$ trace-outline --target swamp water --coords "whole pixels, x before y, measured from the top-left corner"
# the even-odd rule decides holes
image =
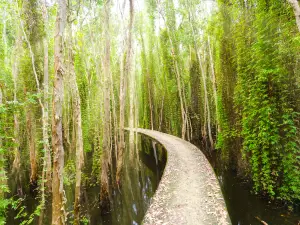
[[[294,212],[289,212],[286,206],[281,206],[267,200],[259,196],[252,193],[249,183],[244,181],[237,177],[236,172],[229,169],[225,170],[218,156],[213,155],[209,160],[214,169],[220,184],[222,191],[231,220],[233,225],[264,225],[263,221],[269,225],[300,225],[300,206],[295,206]]]
[[[141,223],[146,211],[149,207],[150,201],[157,187],[163,172],[166,161],[166,153],[161,145],[144,136],[137,135],[137,143],[133,145],[131,150],[134,154],[134,159],[130,158],[129,144],[126,145],[122,179],[120,187],[111,190],[111,208],[101,213],[99,201],[99,195],[100,189],[99,185],[90,185],[97,182],[90,180],[91,175],[84,175],[86,181],[83,185],[82,190],[81,214],[82,218],[81,224],[102,225],[137,225]],[[28,184],[29,179],[24,172],[20,183],[13,178],[9,182],[11,193],[14,193],[14,199],[24,199],[16,203],[17,209],[9,208],[7,215],[7,225],[17,225],[29,219],[30,214],[32,214],[38,205],[39,201],[36,194],[31,192]],[[68,220],[67,224],[72,224],[73,220],[74,184],[68,185],[68,182],[72,181],[72,172],[65,183],[64,189],[67,201],[65,206],[68,216]],[[48,201],[45,212],[44,219],[42,225],[50,224],[51,218],[51,202]],[[86,169],[91,172],[92,162],[92,155],[87,153],[88,164]],[[32,224],[38,224],[38,219],[34,219]],[[70,165],[67,165],[67,171]],[[66,160],[65,164],[69,164]]]
[[[155,145],[155,152],[153,142],[151,139],[138,135],[138,140],[133,150],[137,153],[136,160],[130,160],[129,154],[126,155],[123,170],[122,184],[121,188],[112,190],[112,209],[101,214],[99,206],[99,193],[100,187],[97,185],[93,186],[88,184],[95,182],[90,180],[88,175],[83,188],[82,203],[82,224],[101,225],[136,225],[140,224],[148,207],[162,175],[166,160],[166,153],[162,146],[158,144]],[[294,212],[287,211],[285,207],[280,207],[251,193],[251,188],[237,177],[234,172],[223,168],[222,163],[215,155],[210,161],[218,177],[230,216],[233,225],[260,225],[264,224],[258,219],[265,221],[269,225],[298,225],[300,220],[299,206]],[[16,203],[18,206],[16,210],[10,209],[7,214],[7,225],[16,225],[28,220],[30,214],[34,212],[38,204],[38,200],[34,197],[36,193],[31,193],[28,185],[29,177],[28,169],[20,175],[23,178],[19,180],[14,178],[9,179],[9,185],[12,193],[14,193],[14,199],[23,198],[22,202]],[[67,198],[66,209],[68,213],[68,224],[72,224],[73,217],[72,215],[74,196],[74,185],[65,185],[66,195]],[[50,224],[51,212],[51,203],[48,202],[45,215],[44,225]],[[88,167],[92,166],[91,155],[87,154],[88,162]],[[129,147],[127,144],[125,152],[129,153]],[[38,224],[38,220],[34,220],[32,224]],[[70,182],[67,179],[66,183]]]

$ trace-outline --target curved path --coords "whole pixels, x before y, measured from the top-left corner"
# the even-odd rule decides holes
[[[158,141],[164,146],[168,153],[166,166],[163,175],[142,223],[148,225],[224,225],[231,224],[230,220],[218,181],[210,164],[202,152],[197,147],[186,141],[177,137],[156,131],[137,128],[132,130],[146,135]]]

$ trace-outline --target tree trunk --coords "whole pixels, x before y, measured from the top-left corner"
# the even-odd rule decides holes
[[[186,115],[187,117],[186,111],[184,105],[184,98],[182,92],[181,81],[181,77],[180,75],[178,66],[177,61],[175,58],[175,56],[172,57],[172,58],[175,65],[175,71],[177,84],[178,94],[179,92],[180,104],[181,111],[182,123],[182,139],[185,139],[186,137],[187,124],[187,120]],[[171,48],[174,49],[173,46],[173,45],[170,35],[169,37],[171,45]]]
[[[300,6],[298,0],[288,0],[288,1],[292,7],[293,8],[296,19],[296,23],[299,31],[300,33]]]
[[[20,169],[20,164],[21,164],[20,160],[20,156],[19,147],[20,146],[19,139],[19,125],[18,112],[14,112],[14,154],[13,169],[13,173],[18,173]]]
[[[17,174],[19,173],[20,165],[21,164],[20,160],[20,156],[19,145],[20,147],[19,138],[19,123],[18,112],[14,110],[14,156],[13,167],[12,171]],[[17,99],[17,92],[18,86],[17,84],[19,72],[19,54],[21,42],[21,35],[19,30],[19,26],[16,27],[18,27],[18,31],[15,49],[14,50],[15,55],[13,65],[12,71],[14,87],[14,95],[13,100],[14,98],[14,104],[17,104],[18,100]]]
[[[120,68],[120,94],[119,98],[120,104],[120,110],[119,129],[119,146],[117,158],[117,164],[116,179],[117,185],[119,185],[121,169],[123,162],[123,154],[125,147],[124,127],[125,125],[125,79],[124,72],[123,70],[124,66],[123,57],[121,57]]]
[[[120,177],[123,163],[123,154],[125,147],[124,133],[125,119],[125,102],[126,84],[131,68],[132,45],[132,32],[134,11],[133,4],[133,0],[129,0],[130,6],[130,17],[129,22],[128,33],[127,46],[125,63],[124,68],[121,68],[121,70],[124,69],[123,77],[121,71],[120,84],[120,142],[119,146],[120,148],[118,154],[118,156],[116,178],[117,183],[121,182],[120,181]]]
[[[117,160],[118,150],[118,122],[116,110],[116,103],[114,93],[114,86],[112,73],[110,73],[110,82],[111,88],[110,88],[112,107],[111,106],[112,112],[113,123],[114,141],[114,148],[115,160]],[[112,143],[111,144],[112,146]]]
[[[50,191],[51,185],[51,156],[48,131],[49,127],[49,95],[48,97],[49,89],[49,69],[48,48],[48,34],[46,33],[43,40],[44,50],[44,83],[43,81],[44,89],[44,101],[43,122],[43,136],[44,158],[44,170],[46,174],[45,179],[46,177],[46,182],[48,190]],[[43,9],[44,24],[45,28],[45,29],[47,33],[48,27],[48,13],[46,3],[44,0]]]
[[[64,155],[63,141],[62,132],[62,118],[63,90],[63,77],[64,73],[63,62],[63,35],[65,26],[66,18],[66,0],[58,0],[58,8],[56,20],[55,34],[54,45],[55,49],[54,54],[55,59],[54,62],[54,70],[55,74],[54,78],[53,95],[53,102],[52,125],[52,138],[53,160],[53,168],[52,191],[53,198],[52,205],[52,225],[60,225],[65,224],[64,196],[63,181]]]
[[[81,175],[82,167],[84,163],[84,157],[83,142],[82,129],[81,104],[79,92],[76,80],[75,72],[71,70],[71,79],[73,95],[73,103],[74,111],[76,135],[76,181],[75,192],[74,213],[75,220],[74,224],[79,224],[80,222],[79,212],[81,187]],[[74,65],[72,65],[72,66],[74,70]]]
[[[7,51],[8,51],[7,36],[6,29],[7,31],[7,26],[6,19],[7,21],[6,17],[7,19],[6,5],[4,6],[3,19],[3,24],[2,37],[3,39],[4,60],[5,65],[9,65],[8,57],[6,56],[8,56]]]
[[[73,37],[72,33],[71,22],[69,22],[68,26],[69,30],[68,35],[68,64],[71,93],[73,102],[72,107],[73,107],[74,121],[75,143],[76,155],[76,177],[75,190],[74,213],[74,224],[79,225],[80,223],[80,205],[81,185],[81,181],[82,167],[84,163],[84,155],[83,142],[82,127],[81,104],[80,96],[76,78],[75,70],[74,66],[73,43],[72,39]]]
[[[205,72],[201,56],[199,51],[197,48],[196,43],[195,45],[196,53],[197,55],[200,67],[201,74],[203,83],[204,92],[205,110],[207,113],[207,123],[208,133],[210,144],[211,149],[213,149],[213,140],[211,130],[211,120],[209,103],[208,98],[208,93],[207,89],[206,80]]]
[[[142,53],[142,57],[144,58],[145,68],[146,68],[145,75],[145,81],[143,82],[146,82],[147,89],[144,90],[146,96],[148,96],[149,110],[150,112],[150,127],[153,131],[154,128],[153,109],[152,97],[153,99],[152,90],[151,79],[149,71],[149,65],[147,59],[146,52],[143,35],[141,30],[140,37],[141,35]],[[146,109],[148,106],[146,106],[145,109],[146,111]]]
[[[38,79],[38,75],[36,69],[35,60],[35,56],[31,46],[31,44],[26,33],[20,13],[18,8],[18,12],[20,19],[20,23],[24,38],[29,50],[31,61],[33,71],[37,89],[38,97],[38,101],[42,112],[43,142],[45,154],[46,157],[44,159],[48,164],[51,163],[50,149],[49,145],[48,134],[48,98],[47,100],[48,94],[48,48],[47,37],[43,39],[44,48],[46,48],[44,58],[44,83],[46,80],[46,86],[44,91],[44,95],[45,99],[44,100],[47,105],[47,109],[45,109],[44,105],[41,98],[42,93],[40,89],[40,84]],[[35,142],[35,133],[31,133],[32,131],[32,126],[30,129],[30,123],[27,127],[31,135],[34,135],[29,137],[30,154],[31,170],[31,183],[36,185],[37,181],[37,158]],[[29,108],[29,115],[28,119],[31,120],[30,117],[34,115]],[[43,12],[44,20],[47,16],[47,13],[44,9],[45,12]],[[46,172],[49,179],[51,177],[50,172]],[[46,165],[49,170],[52,166]],[[43,179],[42,183],[45,181]]]
[[[134,100],[136,105],[135,106],[134,114],[135,116],[135,122],[134,126],[135,128],[139,127],[139,107],[137,107],[141,104],[140,103],[138,99],[138,91],[136,91],[135,94]],[[134,133],[136,139],[135,146],[135,153],[136,151],[135,158],[136,162],[140,162],[139,159],[139,151],[137,145],[138,147],[137,134],[136,132],[135,135]],[[136,81],[135,84],[135,90],[138,90],[137,83]],[[137,78],[135,75],[135,80],[137,80]]]
[[[134,131],[132,130],[134,127],[134,119],[135,119],[134,115],[135,101],[134,103],[135,90],[134,86],[135,86],[134,72],[131,70],[130,69],[129,75],[129,79],[130,101],[129,120],[128,125],[129,123],[129,128],[131,129],[129,133],[129,144],[130,158],[131,162],[133,161],[134,157]]]
[[[212,51],[209,36],[208,39],[208,46],[210,62],[211,73],[211,77],[213,90],[213,94],[214,98],[215,106],[216,120],[215,118],[217,130],[219,131],[218,120],[219,116],[218,115],[218,107],[217,90],[216,79],[214,65],[213,55]]]
[[[153,96],[151,92],[150,75],[147,67],[147,76],[146,74],[147,78],[146,77],[147,81],[148,91],[148,96],[150,111],[150,118],[151,130],[155,129],[154,128],[153,115],[153,107],[152,98]]]
[[[43,40],[44,54],[44,77],[43,88],[44,86],[43,92],[44,96],[43,103],[44,107],[42,115],[42,120],[43,142],[44,153],[43,160],[42,180],[41,183],[41,199],[42,203],[41,212],[39,218],[39,225],[42,225],[44,221],[44,213],[46,200],[45,197],[45,191],[50,192],[51,190],[51,171],[52,167],[51,162],[51,156],[48,130],[49,128],[49,98],[48,94],[49,90],[49,68],[48,45],[48,11],[46,3],[46,0],[44,0],[42,6],[43,17],[44,21],[45,35]]]
[[[26,110],[26,124],[28,141],[30,154],[30,164],[31,168],[30,175],[30,183],[35,186],[37,185],[37,159],[36,144],[35,133],[36,135],[35,128],[35,120],[34,115],[31,108],[33,106],[29,106]]]
[[[162,131],[162,126],[163,118],[164,104],[165,95],[163,95],[161,103],[160,111],[159,122],[159,126],[158,131]]]
[[[175,71],[177,86],[177,88],[179,96],[181,113],[182,125],[181,133],[182,139],[184,139],[186,138],[186,134],[188,122],[187,117],[187,112],[185,108],[184,98],[184,94],[182,90],[181,78],[179,69],[177,61],[175,58],[176,57],[175,54],[173,42],[171,36],[170,28],[167,26],[166,26],[169,40],[172,51],[172,60],[175,67]],[[163,21],[164,19],[165,24],[168,24],[167,23],[163,15],[162,14]]]
[[[111,154],[111,134],[110,111],[110,75],[111,71],[110,70],[110,37],[109,33],[110,19],[110,5],[109,1],[107,1],[104,8],[104,25],[105,45],[104,68],[104,122],[103,145],[103,150],[101,162],[101,183],[100,198],[101,204],[105,205],[105,204],[109,203],[109,167],[112,163]]]
[[[3,199],[4,197],[4,192],[5,194],[4,188],[6,185],[6,173],[4,165],[4,153],[3,149],[0,153],[0,199]],[[0,86],[0,107],[3,103],[1,102],[3,101],[2,90]],[[0,150],[2,147],[2,139],[0,136]]]
[[[211,127],[211,120],[209,103],[208,98],[208,93],[207,89],[205,72],[203,63],[202,58],[200,53],[200,49],[198,49],[197,41],[196,40],[196,36],[193,23],[193,17],[192,13],[189,8],[189,15],[190,23],[192,31],[193,39],[196,53],[199,64],[203,84],[204,92],[204,113],[205,115],[207,111],[207,117],[204,115],[205,121],[206,119],[207,118],[207,125],[208,133],[210,144],[211,149],[213,149],[214,145],[212,136]],[[204,126],[204,127],[204,133],[207,133],[205,132],[206,126]]]

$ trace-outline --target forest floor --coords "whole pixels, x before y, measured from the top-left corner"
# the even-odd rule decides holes
[[[170,224],[195,224],[200,225],[217,224],[222,225],[231,224],[222,193],[217,179],[212,167],[202,152],[197,147],[186,141],[174,136],[156,131],[143,129],[138,128],[131,130],[148,136],[154,139],[163,145],[167,151],[167,161],[163,175],[149,208],[144,218],[143,224],[151,225]]]

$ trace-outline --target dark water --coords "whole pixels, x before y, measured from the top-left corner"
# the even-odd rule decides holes
[[[99,196],[100,187],[96,183],[95,185],[87,184],[83,185],[82,202],[81,201],[82,208],[81,215],[82,219],[81,224],[102,225],[136,225],[141,224],[143,218],[162,175],[166,161],[166,153],[162,146],[145,137],[138,135],[136,143],[130,147],[127,143],[125,158],[120,188],[115,187],[111,189],[111,209],[100,211]],[[11,206],[7,214],[7,224],[12,225],[21,223],[28,220],[38,205],[39,201],[37,193],[31,192],[28,183],[29,178],[25,176],[30,172],[26,171],[21,177],[21,179],[11,176],[9,184],[13,200],[22,199],[21,201],[15,203],[15,210]],[[68,216],[68,220],[67,224],[72,224],[73,218],[74,185],[67,182],[64,187],[67,201],[65,205]],[[47,207],[45,213],[43,223],[46,225],[51,223],[51,197],[48,197]],[[92,161],[90,160],[92,156],[88,155],[88,167],[91,167]],[[38,224],[38,217],[36,216],[32,224]],[[69,174],[70,177],[72,178],[72,174]],[[89,174],[84,176],[90,177]]]
[[[235,172],[230,170],[225,170],[220,161],[215,155],[214,159],[210,161],[214,168],[221,186],[222,190],[230,216],[233,225],[260,225],[264,224],[259,220],[261,220],[270,225],[300,225],[300,213],[299,206],[296,206],[294,212],[289,211],[286,206],[278,204],[271,202],[264,198],[258,196],[251,193],[251,188],[249,185],[249,183],[238,178]]]
[[[101,213],[99,206],[99,192],[100,188],[95,181],[89,181],[83,185],[82,202],[82,224],[101,225],[136,225],[140,224],[150,203],[151,198],[155,191],[161,178],[166,161],[166,152],[159,143],[155,145],[156,152],[153,147],[155,142],[148,138],[142,136],[138,136],[137,143],[131,147],[127,144],[126,149],[125,161],[123,169],[122,183],[121,187],[112,189],[112,202],[111,209]],[[281,206],[260,197],[251,193],[251,188],[248,183],[241,180],[236,176],[235,172],[224,169],[220,160],[215,156],[209,160],[214,168],[220,183],[226,203],[231,219],[233,225],[259,225],[263,224],[260,220],[264,221],[269,225],[299,225],[300,221],[300,214],[299,205],[294,212],[289,212],[285,206]],[[7,224],[11,225],[20,224],[29,219],[39,203],[38,195],[30,190],[28,183],[28,168],[24,168],[20,177],[10,177],[9,182],[11,193],[14,199],[24,199],[14,203],[16,209],[10,208],[7,214]],[[70,184],[65,186],[67,202],[66,207],[68,214],[68,224],[72,224],[73,218],[74,185]],[[48,197],[47,207],[43,224],[50,224],[51,218],[51,196]],[[38,219],[34,219],[32,224],[38,224]],[[93,158],[89,154],[88,159]],[[87,161],[90,167],[91,161]],[[133,161],[131,155],[131,153],[133,153]],[[90,185],[94,182],[96,185]]]
[[[96,225],[100,224],[107,225],[136,225],[141,224],[143,218],[149,206],[152,197],[157,187],[163,172],[166,161],[166,153],[160,144],[155,144],[155,152],[153,146],[154,142],[150,139],[143,136],[138,135],[138,140],[137,145],[134,146],[134,150],[139,152],[138,157],[133,160],[130,160],[130,151],[128,151],[125,157],[125,161],[121,183],[122,185],[120,189],[114,189],[112,197],[112,209],[104,215],[99,214],[99,210],[97,206],[90,211],[90,225]],[[95,202],[99,201],[95,196],[98,196],[99,190],[98,188],[94,193],[90,191],[89,195],[94,196],[94,201]],[[126,149],[131,148],[127,144]]]

